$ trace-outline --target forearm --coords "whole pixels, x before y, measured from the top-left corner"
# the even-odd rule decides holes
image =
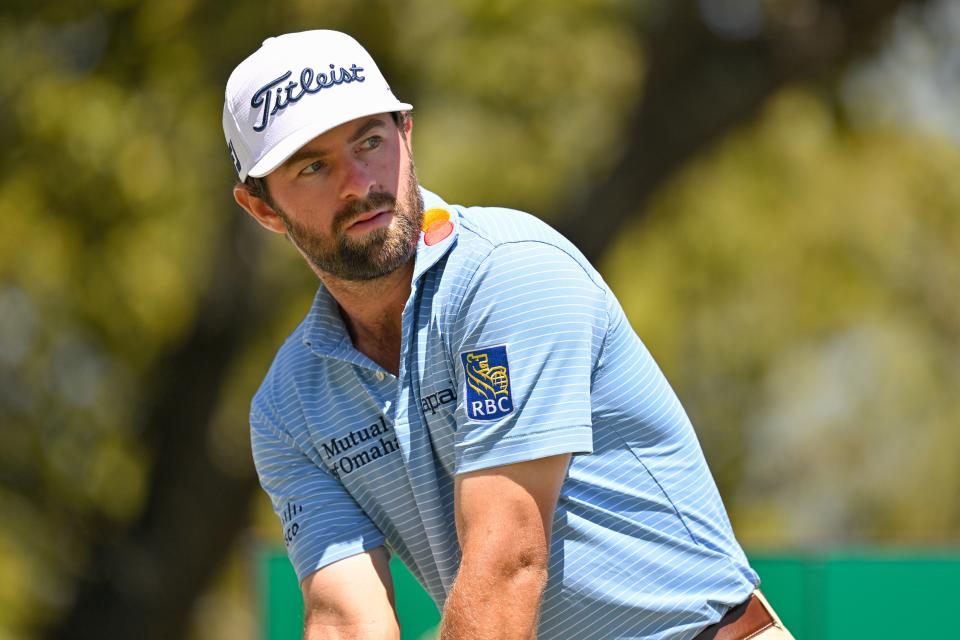
[[[535,640],[541,599],[547,576],[545,563],[521,563],[505,566],[495,562],[471,561],[464,559],[444,609],[440,640]]]

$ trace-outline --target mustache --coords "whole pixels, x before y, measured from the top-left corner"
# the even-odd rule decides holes
[[[396,198],[392,195],[386,192],[372,192],[362,199],[352,201],[337,211],[334,217],[334,224],[338,230],[343,229],[358,216],[369,211],[385,207],[389,207],[395,210],[396,202]]]

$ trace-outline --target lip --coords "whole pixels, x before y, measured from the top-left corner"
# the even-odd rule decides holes
[[[346,230],[353,231],[365,231],[389,224],[393,216],[393,210],[388,208],[364,213],[357,217],[355,221],[348,226]]]

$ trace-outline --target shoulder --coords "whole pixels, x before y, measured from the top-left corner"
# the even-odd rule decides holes
[[[456,231],[456,239],[450,252],[446,254],[440,264],[447,281],[468,277],[484,262],[519,253],[551,255],[562,254],[588,274],[592,280],[599,283],[601,279],[582,253],[566,238],[541,219],[529,213],[508,207],[496,206],[469,206],[447,203],[442,197],[420,186],[426,209],[441,209],[453,214]]]
[[[288,423],[290,413],[298,413],[294,407],[299,401],[299,379],[309,371],[311,364],[317,359],[312,356],[304,338],[307,319],[304,319],[285,340],[276,353],[264,377],[251,402],[251,422],[267,421],[275,427]]]
[[[461,233],[467,240],[474,239],[486,243],[491,247],[514,243],[539,242],[579,254],[575,247],[564,237],[542,220],[528,213],[514,209],[502,207],[474,207],[459,207],[461,219]]]
[[[542,318],[581,320],[587,325],[605,326],[610,292],[600,275],[574,245],[544,222],[529,214],[512,209],[489,207],[457,208],[460,220],[457,243],[447,260],[434,306],[449,337],[457,343],[467,332],[484,325],[491,329],[517,331],[528,325],[542,327]]]
[[[547,271],[531,268],[541,260],[546,267],[563,265],[581,273],[599,287],[605,288],[601,276],[573,244],[541,219],[523,211],[502,207],[458,207],[459,221],[459,234],[451,262],[458,277],[474,280],[478,274],[491,271],[517,270],[513,277],[524,275],[533,282],[550,276]]]

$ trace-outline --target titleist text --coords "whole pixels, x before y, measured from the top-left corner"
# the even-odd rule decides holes
[[[306,95],[313,94],[340,84],[365,81],[365,77],[360,74],[365,70],[353,63],[349,69],[342,67],[338,69],[331,63],[329,74],[317,72],[307,66],[300,72],[299,81],[288,79],[293,75],[291,70],[264,85],[255,92],[251,100],[251,106],[260,110],[258,121],[253,127],[254,131],[261,132],[268,126],[273,116],[280,111],[297,102]]]

